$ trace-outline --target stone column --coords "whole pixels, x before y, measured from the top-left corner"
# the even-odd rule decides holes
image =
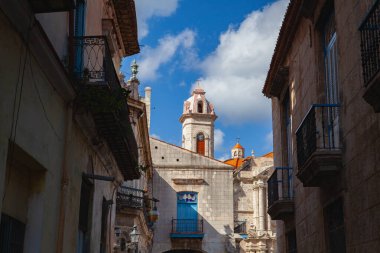
[[[258,193],[259,209],[259,230],[261,231],[265,230],[265,218],[264,216],[266,213],[264,209],[265,209],[265,202],[263,202],[263,197],[265,196],[264,191],[265,189],[262,180],[260,180],[259,183]]]

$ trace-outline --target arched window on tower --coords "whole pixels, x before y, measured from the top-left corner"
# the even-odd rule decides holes
[[[202,101],[198,101],[197,107],[198,105],[197,110],[198,113],[203,113],[203,102]]]
[[[205,140],[204,135],[203,133],[199,133],[196,138],[197,142],[197,153],[203,155],[205,155]]]

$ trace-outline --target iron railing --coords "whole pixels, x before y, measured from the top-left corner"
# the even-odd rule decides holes
[[[144,191],[142,190],[124,186],[120,186],[118,190],[116,199],[117,205],[120,208],[126,208],[124,207],[132,208],[145,209],[144,200]]]
[[[246,221],[234,221],[234,233],[241,234],[247,234],[247,226]]]
[[[292,201],[294,196],[293,191],[293,172],[292,168],[288,167],[276,167],[275,170],[268,180],[267,182],[268,184],[268,207],[270,207],[276,202],[280,200],[285,200]]]
[[[364,82],[366,86],[379,71],[380,69],[380,0],[377,0],[371,9],[361,25],[359,29],[361,36],[361,53],[362,63]]]
[[[108,86],[111,90],[116,90],[121,88],[118,76],[113,64],[112,57],[107,40],[105,36],[84,36],[82,37],[74,37],[73,40],[73,52],[72,50],[73,59],[71,63],[71,69],[74,79],[87,85]]]
[[[305,117],[296,132],[297,148],[297,159],[299,167],[303,166],[309,157],[317,150],[336,150],[340,149],[339,136],[339,105],[335,104],[314,104]]]
[[[203,233],[203,219],[172,219],[172,233],[181,234],[199,234]]]

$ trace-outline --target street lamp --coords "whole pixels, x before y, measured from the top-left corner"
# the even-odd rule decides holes
[[[137,253],[138,251],[138,247],[139,237],[140,235],[137,230],[137,225],[134,225],[133,228],[132,232],[129,234],[131,239],[131,244],[134,245],[135,251]]]

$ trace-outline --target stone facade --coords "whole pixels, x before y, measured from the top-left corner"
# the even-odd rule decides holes
[[[235,237],[240,249],[239,252],[250,253],[259,253],[276,252],[276,231],[275,222],[271,221],[270,217],[266,212],[268,204],[267,198],[268,194],[267,181],[273,170],[273,158],[269,157],[257,157],[251,156],[246,158],[242,165],[234,171],[234,209],[235,231]]]
[[[141,176],[139,179],[124,181],[122,186],[118,188],[117,197],[117,202],[116,223],[115,227],[119,230],[119,234],[116,239],[117,243],[114,248],[114,253],[124,252],[128,249],[132,251],[136,245],[131,244],[130,234],[135,226],[137,231],[140,235],[137,247],[139,253],[147,253],[151,252],[153,240],[153,234],[152,223],[149,218],[148,214],[154,207],[152,183],[153,175],[152,159],[150,150],[149,131],[149,109],[144,102],[147,102],[150,106],[150,94],[151,90],[148,86],[145,90],[146,91],[145,98],[141,98],[138,91],[139,81],[137,77],[138,66],[135,60],[131,66],[132,77],[126,82],[122,86],[130,92],[128,97],[129,115],[134,135],[139,148],[138,153],[138,165],[141,170]]]
[[[274,147],[274,167],[292,167],[293,175],[290,193],[294,192],[292,215],[286,214],[277,225],[278,252],[288,252],[295,249],[300,252],[380,252],[380,192],[377,186],[380,176],[380,116],[363,97],[368,86],[364,83],[362,63],[361,36],[359,28],[367,15],[379,13],[379,1],[369,0],[345,0],[319,1],[290,1],[264,88],[264,93],[272,99]],[[335,85],[336,97],[340,109],[334,107],[329,99],[330,91],[326,92],[326,85],[332,80]],[[316,121],[309,126],[315,127],[320,135],[313,137],[304,127],[311,117]],[[324,136],[332,137],[326,149],[319,145]],[[329,132],[323,132],[323,124],[326,117],[330,118]],[[336,32],[329,38],[325,39],[323,35],[332,31]],[[307,148],[308,144],[317,143],[318,149]],[[379,21],[370,28],[379,32]],[[336,50],[331,59],[326,53],[332,50]],[[379,54],[377,50],[372,56],[379,61]],[[331,73],[325,66],[332,66],[335,72]],[[366,43],[371,39],[369,34],[362,42]],[[378,49],[378,37],[374,37],[377,44],[373,47]],[[328,110],[325,116],[318,113],[324,110]],[[309,150],[314,152],[310,155],[304,156]],[[376,12],[370,12],[371,8],[377,8]],[[328,47],[321,42],[329,41]],[[379,102],[380,96],[373,93]],[[312,104],[327,104],[325,107]],[[303,141],[309,137],[309,141]],[[330,30],[325,29],[330,26]]]
[[[154,242],[152,252],[159,253],[168,251],[174,249],[179,249],[183,250],[188,249],[199,250],[199,252],[215,253],[234,252],[235,248],[233,236],[233,189],[232,167],[221,162],[159,140],[151,138],[151,144],[154,173],[154,196],[159,199],[158,208],[160,214],[155,229]],[[203,239],[187,237],[185,238],[171,238],[172,228],[172,219],[176,219],[177,215],[177,192],[189,191],[198,193],[198,219],[203,219],[203,231],[204,235]]]
[[[129,174],[129,168],[125,172],[111,147],[112,142],[97,131],[98,125],[92,113],[77,102],[77,83],[69,70],[69,46],[73,46],[68,33],[74,25],[69,17],[74,11],[68,1],[62,1],[58,13],[54,6],[58,1],[40,5],[36,1],[19,1],[0,2],[0,54],[2,60],[0,64],[0,123],[0,203],[1,217],[0,236],[1,252],[36,252],[40,253],[61,252],[111,252],[115,219],[115,189]],[[89,24],[84,35],[108,35],[122,44],[115,44],[119,50],[114,50],[109,67],[118,70],[118,60],[127,55],[118,30],[102,30],[102,21],[118,22],[113,4],[102,0],[87,1],[87,14],[83,24]],[[125,133],[124,140],[134,141],[134,135]],[[130,127],[128,120],[123,122],[125,127]],[[113,84],[119,84],[116,77]]]

